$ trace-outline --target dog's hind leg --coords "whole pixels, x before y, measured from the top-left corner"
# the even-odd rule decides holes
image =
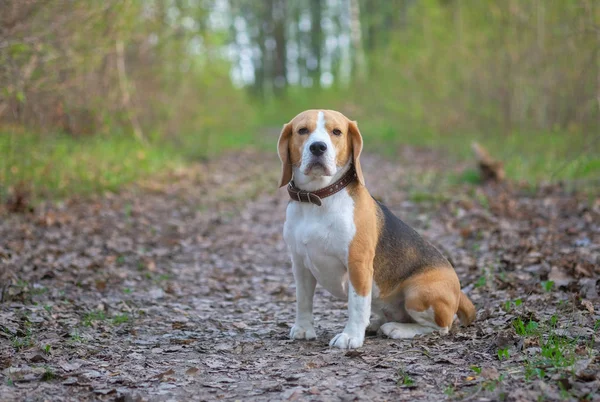
[[[380,329],[386,336],[392,339],[399,339],[412,338],[417,335],[426,334],[434,332],[436,328],[421,326],[423,325],[412,323],[405,323],[389,322],[382,325]]]
[[[449,283],[453,285],[451,281],[418,281],[418,277],[406,290],[405,297],[404,308],[410,319],[411,323],[404,323],[392,322],[382,325],[381,330],[384,334],[393,339],[406,338],[411,338],[417,335],[438,331],[442,334],[447,334],[451,327],[458,307],[458,299],[457,295],[461,293],[457,281],[456,286],[449,286]]]
[[[406,323],[390,322],[382,325],[381,330],[387,337],[394,339],[411,338],[417,335],[426,334],[438,331],[443,334],[447,334],[452,324],[452,317],[448,320],[444,321],[445,326],[440,326],[436,321],[436,315],[439,315],[437,311],[432,307],[419,311],[407,307],[406,311],[415,323]]]

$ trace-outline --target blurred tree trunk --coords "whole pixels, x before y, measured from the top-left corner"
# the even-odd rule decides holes
[[[130,85],[126,70],[124,43],[121,39],[117,39],[115,44],[117,59],[117,66],[119,78],[119,85],[121,90],[122,100],[122,105],[125,110],[133,131],[134,135],[139,142],[143,143],[148,143],[143,133],[136,114],[133,108],[131,97]]]
[[[352,48],[352,59],[353,61],[352,76],[363,79],[366,74],[366,67],[364,50],[361,37],[361,16],[359,0],[350,0],[350,32]]]
[[[321,52],[323,41],[323,37],[321,24],[322,16],[322,0],[311,0],[310,3],[311,25],[311,47],[312,59],[309,59],[310,61],[309,69],[313,87],[320,88],[321,66]]]
[[[461,55],[464,54],[464,38],[463,19],[462,0],[454,0],[454,20],[456,28],[457,46],[460,53],[461,51]]]
[[[300,23],[302,16],[302,8],[297,6],[294,11],[293,19],[292,20],[296,27],[296,36],[295,36],[297,51],[298,56],[296,65],[298,70],[298,81],[301,86],[303,83],[303,79],[308,75],[306,63],[307,58],[305,52],[304,39],[305,35],[300,29]]]
[[[253,10],[253,14],[256,18],[251,21],[247,19],[249,25],[254,22],[257,34],[256,40],[259,50],[259,54],[254,57],[254,65],[255,81],[252,87],[253,89],[253,94],[261,99],[265,99],[265,86],[267,78],[267,69],[266,71],[267,57],[265,27],[268,23],[268,18],[270,14],[271,10],[262,3],[259,3],[253,7],[249,7],[248,13]]]
[[[597,9],[598,5],[594,5],[594,3],[590,1],[590,7],[592,18],[592,22],[594,27],[596,31],[596,40],[597,51],[596,58],[596,98],[597,130],[600,130],[600,51],[597,49],[600,48],[600,17],[597,22],[595,16],[598,14]]]
[[[410,8],[410,7],[415,0],[402,0],[400,6],[398,22],[400,29],[405,30],[408,26],[409,21],[408,20],[408,12]]]
[[[286,65],[287,61],[286,40],[286,0],[270,0],[270,4],[274,23],[273,35],[274,33],[275,46],[273,58],[273,74],[274,94],[278,97],[284,96],[287,83],[287,69]]]
[[[544,0],[536,0],[536,11],[537,21],[536,32],[537,54],[538,58],[537,63],[540,67],[542,65],[545,54],[545,7]],[[547,128],[547,106],[548,104],[544,76],[538,76],[538,85],[540,92],[542,95],[537,103],[536,114],[537,123],[538,127],[543,129]]]
[[[504,54],[502,96],[503,124],[504,131],[506,134],[510,134],[512,127],[512,107],[513,85],[513,74],[512,70],[513,66],[512,56],[513,58],[511,40],[513,36],[514,24],[512,13],[514,6],[513,0],[509,0],[505,2],[506,24],[506,29],[504,33],[504,44],[505,50]]]
[[[377,9],[375,4],[375,0],[365,0],[365,5],[364,10],[366,11],[360,15],[364,16],[363,25],[366,31],[366,49],[368,53],[372,53],[375,49],[377,45],[376,30],[376,19]]]

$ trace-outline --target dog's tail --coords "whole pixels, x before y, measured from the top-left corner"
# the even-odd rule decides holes
[[[470,325],[474,320],[476,316],[476,311],[474,306],[470,299],[461,291],[459,298],[459,304],[457,314],[462,324],[466,326]]]

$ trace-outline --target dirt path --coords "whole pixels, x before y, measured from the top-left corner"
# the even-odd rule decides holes
[[[31,215],[0,215],[0,381],[0,400],[316,400],[414,400],[437,401],[441,399],[516,400],[598,398],[599,343],[600,201],[564,194],[560,188],[541,189],[534,194],[464,185],[449,189],[436,182],[437,171],[457,169],[434,154],[407,149],[395,163],[368,154],[363,162],[370,191],[448,254],[478,310],[478,322],[466,329],[456,325],[446,338],[434,335],[403,341],[368,336],[363,349],[347,352],[330,349],[327,342],[342,329],[346,318],[345,304],[318,288],[315,303],[317,341],[292,342],[287,336],[294,319],[294,287],[289,260],[281,235],[287,196],[274,190],[279,167],[276,157],[250,152],[238,153],[142,184],[117,195],[56,205],[42,205]]]

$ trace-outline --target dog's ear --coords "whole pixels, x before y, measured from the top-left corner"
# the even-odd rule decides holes
[[[291,122],[284,125],[279,138],[278,143],[278,152],[282,165],[281,179],[280,180],[279,187],[287,185],[292,179],[292,164],[290,159],[289,148],[289,143],[292,131],[292,126]]]
[[[363,145],[363,140],[360,132],[357,125],[356,121],[349,121],[348,132],[349,133],[352,146],[353,158],[353,162],[357,175],[360,184],[365,185],[365,183],[359,158],[362,151]]]

